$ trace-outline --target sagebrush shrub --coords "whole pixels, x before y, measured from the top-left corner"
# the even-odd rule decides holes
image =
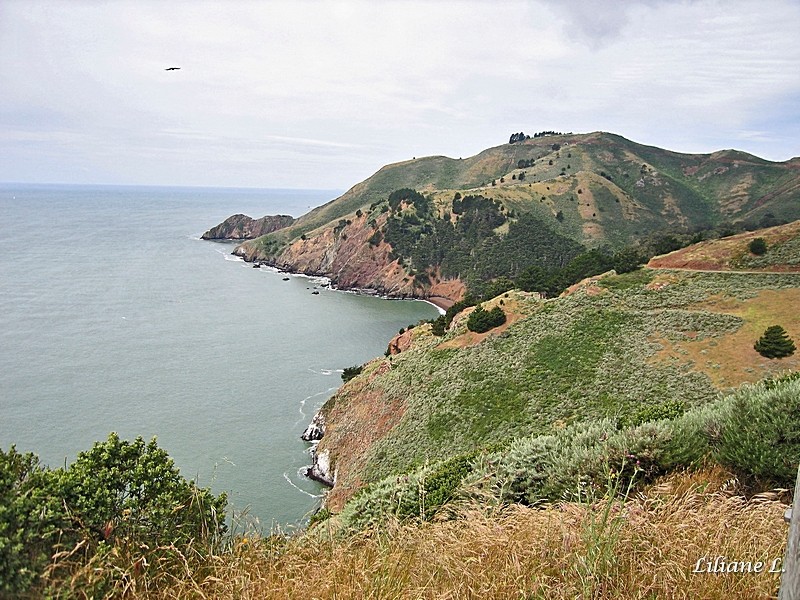
[[[762,385],[744,388],[728,399],[730,405],[715,450],[715,456],[719,463],[746,477],[753,478],[789,488],[793,486],[800,461],[800,380],[791,380],[769,389]]]

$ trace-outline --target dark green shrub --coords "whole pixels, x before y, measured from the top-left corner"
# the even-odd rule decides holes
[[[672,420],[684,414],[686,410],[685,404],[679,400],[668,400],[659,404],[642,406],[635,412],[620,419],[620,425],[623,427],[637,426],[647,422],[663,420]]]
[[[722,464],[743,476],[789,488],[793,486],[800,461],[800,381],[794,380],[769,389],[760,386],[744,389],[729,399],[730,405],[715,450],[715,457]]]
[[[13,448],[7,453],[0,452],[0,580],[0,594],[22,592],[34,585],[43,568],[54,563],[58,572],[69,572],[91,559],[98,565],[127,556],[147,554],[151,566],[174,557],[174,553],[159,554],[159,547],[193,545],[196,551],[209,550],[226,531],[225,519],[226,495],[215,496],[182,477],[168,454],[157,446],[155,439],[147,443],[140,437],[132,442],[123,441],[113,432],[105,442],[97,442],[91,450],[79,454],[75,462],[65,469],[51,470],[40,466],[34,454],[20,455]],[[99,569],[92,594],[104,595],[117,577],[114,568]],[[58,551],[81,549],[61,560],[52,559]]]
[[[767,245],[765,239],[760,237],[754,239],[750,242],[748,247],[750,252],[755,255],[759,256],[765,254],[767,250]]]
[[[348,382],[349,381],[360,374],[363,369],[363,365],[356,365],[344,369],[341,377],[344,382]],[[403,331],[401,329],[401,334]]]
[[[224,512],[227,501],[225,494],[216,499],[208,490],[200,489],[183,477],[166,451],[158,447],[155,437],[149,443],[138,437],[132,443],[121,439],[113,432],[105,442],[97,442],[91,450],[79,453],[77,459],[62,475],[60,485],[65,503],[72,514],[80,515],[80,525],[93,534],[100,534],[105,541],[115,537],[124,537],[152,545],[208,539],[220,535],[225,532]]]
[[[314,513],[309,519],[308,528],[310,529],[319,524],[327,520],[332,516],[332,512],[327,508],[321,508]]]
[[[506,322],[506,315],[500,307],[496,306],[488,311],[484,310],[479,304],[469,316],[467,320],[467,328],[471,331],[478,333],[483,333],[501,325]]]
[[[763,356],[770,359],[781,358],[792,355],[796,348],[794,343],[783,328],[777,324],[768,328],[758,341],[754,345],[754,349]]]
[[[777,377],[764,380],[763,384],[767,390],[771,390],[776,388],[785,383],[792,381],[800,380],[800,371],[795,371]]]
[[[455,316],[468,307],[474,306],[476,302],[470,298],[466,298],[453,304],[446,310],[445,317],[445,328],[449,328]]]
[[[639,250],[632,248],[627,248],[615,253],[612,258],[612,266],[617,274],[623,274],[634,271],[640,267],[646,260]]]
[[[37,457],[31,453],[19,454],[13,445],[7,453],[0,449],[0,597],[12,597],[25,593],[38,579],[44,568],[49,563],[58,539],[59,531],[67,525],[67,520],[57,494],[57,481],[52,472],[41,466]]]
[[[422,486],[424,491],[423,510],[419,511],[426,519],[432,518],[438,509],[451,500],[465,478],[472,470],[472,456],[457,456],[442,463],[429,475],[422,480]]]
[[[444,315],[440,315],[438,318],[431,321],[431,331],[434,335],[439,336],[443,336],[446,331],[446,320]]]

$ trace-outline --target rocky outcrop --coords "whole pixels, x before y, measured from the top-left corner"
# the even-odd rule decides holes
[[[294,218],[286,215],[265,216],[259,219],[255,219],[243,214],[235,214],[203,234],[200,239],[209,240],[228,240],[241,241],[255,238],[287,227],[294,223]]]
[[[319,451],[317,447],[312,448],[312,457],[313,461],[312,466],[307,469],[306,474],[308,478],[312,479],[331,487],[335,486],[336,478],[336,473],[331,471],[330,450],[326,449]]]
[[[312,447],[313,464],[306,472],[307,476],[332,487],[325,497],[324,505],[332,510],[340,510],[346,501],[364,485],[360,478],[363,468],[370,456],[369,452],[376,442],[385,437],[402,418],[405,411],[406,390],[400,387],[389,393],[371,387],[372,381],[391,371],[391,361],[384,358],[369,363],[368,371],[346,383],[323,406],[321,410],[324,414],[324,437]]]
[[[325,420],[324,416],[321,412],[317,412],[314,416],[311,422],[301,436],[302,440],[309,442],[319,441],[323,438],[325,431]]]
[[[387,350],[390,355],[396,355],[410,348],[413,343],[413,328],[406,331],[393,337],[391,341],[389,342]]]

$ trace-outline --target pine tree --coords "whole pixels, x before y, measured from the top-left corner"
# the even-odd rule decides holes
[[[771,359],[776,358],[782,358],[793,354],[796,348],[794,343],[783,328],[778,325],[774,325],[767,328],[763,335],[755,344],[753,348],[763,356]]]
[[[755,238],[750,242],[749,246],[749,250],[752,254],[760,256],[766,253],[767,249],[767,244],[763,238]]]

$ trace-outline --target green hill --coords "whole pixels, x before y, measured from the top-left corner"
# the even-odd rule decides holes
[[[413,328],[411,348],[398,355],[372,361],[322,407],[326,430],[316,452],[325,456],[330,474],[335,473],[335,485],[327,500],[335,509],[366,484],[438,461],[507,443],[514,438],[551,433],[573,426],[609,419],[615,422],[634,422],[644,414],[690,410],[717,399],[720,393],[786,369],[800,369],[800,358],[794,356],[778,361],[763,358],[752,347],[768,325],[780,322],[793,338],[800,339],[800,319],[791,308],[800,304],[800,274],[706,273],[664,271],[644,269],[623,275],[608,274],[585,282],[560,298],[546,300],[521,292],[508,292],[483,305],[487,309],[497,305],[507,314],[506,324],[480,335],[467,328],[469,308],[456,318],[442,337],[434,335],[429,324]]]
[[[635,143],[617,135],[597,132],[589,134],[551,135],[504,144],[468,158],[425,157],[388,165],[341,196],[297,219],[291,226],[241,245],[235,251],[249,260],[263,261],[286,269],[329,276],[341,288],[373,288],[392,296],[447,296],[456,301],[460,296],[436,288],[452,280],[471,287],[503,276],[513,280],[531,266],[562,267],[579,253],[598,248],[610,253],[635,244],[643,245],[657,237],[710,230],[754,229],[800,219],[800,159],[776,164],[732,149],[708,154],[683,154]],[[406,197],[389,199],[403,189]],[[464,207],[466,197],[474,201]]]

